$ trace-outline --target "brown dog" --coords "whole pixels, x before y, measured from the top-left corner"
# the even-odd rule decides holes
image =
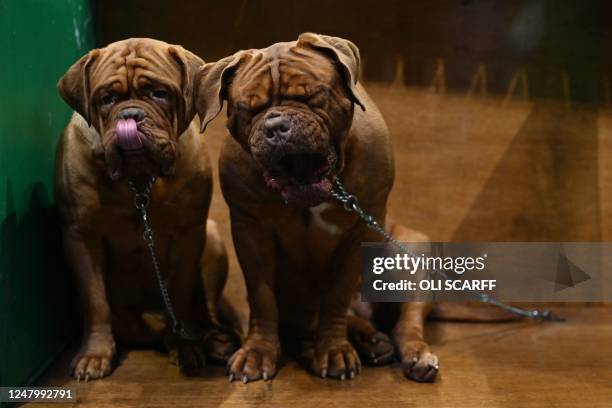
[[[76,111],[66,129],[58,147],[56,167],[56,197],[62,220],[66,254],[76,277],[84,313],[84,336],[82,348],[73,361],[74,377],[88,379],[100,378],[111,373],[116,341],[142,346],[164,340],[182,368],[187,369],[203,365],[206,360],[225,360],[236,348],[237,339],[228,330],[222,329],[217,319],[216,308],[227,274],[224,248],[212,222],[206,222],[212,191],[211,170],[206,147],[199,134],[199,121],[194,120],[194,94],[196,74],[203,63],[201,59],[180,47],[149,39],[128,39],[90,52],[75,63],[60,80],[58,86],[62,97]],[[143,241],[143,223],[133,204],[134,197],[127,186],[130,177],[141,190],[151,176],[160,176],[153,186],[148,214],[154,234],[158,260],[178,319],[192,335],[198,333],[198,340],[179,338],[171,333],[172,324],[151,318],[164,309],[148,249]]]
[[[360,370],[360,358],[347,337],[353,338],[362,357],[373,363],[387,363],[393,356],[393,349],[387,338],[377,333],[369,322],[352,316],[347,322],[347,310],[360,278],[360,244],[381,239],[352,213],[346,211],[330,195],[334,177],[339,177],[349,191],[358,197],[363,208],[378,220],[385,220],[387,197],[393,184],[394,166],[388,131],[382,116],[358,81],[359,53],[355,45],[344,39],[306,33],[293,42],[275,44],[266,49],[244,51],[204,67],[198,102],[203,127],[221,111],[224,99],[228,106],[228,127],[233,137],[225,143],[220,159],[220,175],[223,192],[231,212],[232,230],[237,253],[246,280],[251,311],[250,332],[244,345],[229,361],[230,377],[247,381],[274,377],[279,353],[279,332],[314,339],[313,371],[322,377],[351,378]],[[424,380],[432,379],[437,368],[437,360],[430,354],[422,336],[423,319],[427,309],[425,304],[405,305],[393,338],[409,375]]]

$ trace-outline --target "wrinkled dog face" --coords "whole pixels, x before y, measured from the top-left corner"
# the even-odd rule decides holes
[[[295,43],[280,43],[263,50],[243,52],[228,76],[220,79],[227,82],[222,92],[227,101],[228,128],[232,134],[251,155],[261,169],[267,186],[280,194],[285,202],[308,207],[316,205],[329,197],[334,176],[342,169],[344,157],[344,142],[352,121],[354,103],[356,99],[351,90],[351,80],[333,54],[334,50],[314,47],[311,42],[299,41]]]
[[[184,131],[195,114],[191,97],[194,75],[204,62],[180,47],[149,39],[131,39],[111,44],[106,48],[92,51],[76,63],[59,82],[60,92],[66,101],[92,125],[96,128],[101,138],[95,149],[96,155],[104,159],[107,172],[114,181],[125,176],[156,175],[168,176],[173,174],[177,157],[177,138]]]

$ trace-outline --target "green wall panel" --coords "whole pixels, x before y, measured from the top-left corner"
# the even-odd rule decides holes
[[[2,223],[0,250],[0,386],[29,384],[42,371],[65,345],[75,330],[74,308],[75,298],[67,268],[64,263],[60,243],[60,237],[53,206],[53,165],[56,144],[72,112],[57,94],[56,81],[74,61],[94,45],[92,8],[88,0],[0,0],[0,219]]]

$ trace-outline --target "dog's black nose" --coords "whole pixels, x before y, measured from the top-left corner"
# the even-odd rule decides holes
[[[287,116],[277,112],[273,112],[264,120],[264,125],[266,129],[266,136],[269,142],[273,144],[282,144],[286,142],[290,135],[291,129],[291,121]]]
[[[135,108],[131,107],[133,108],[127,108],[121,111],[119,116],[123,119],[127,119],[131,118],[138,122],[144,119],[145,115],[145,111],[139,108]]]

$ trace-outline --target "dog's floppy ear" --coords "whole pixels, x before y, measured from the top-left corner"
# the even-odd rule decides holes
[[[201,121],[201,134],[205,131],[207,125],[211,121],[221,112],[223,106],[223,102],[227,97],[227,87],[231,77],[238,67],[245,59],[251,55],[251,50],[242,51],[213,63],[208,63],[204,65],[200,71],[198,79],[196,102],[196,109]]]
[[[345,80],[354,102],[360,106],[365,112],[365,107],[361,99],[356,86],[359,78],[360,60],[360,55],[359,50],[355,44],[348,40],[337,37],[322,35],[311,33],[303,33],[298,37],[297,46],[308,46],[322,51],[331,56],[338,65]]]
[[[100,56],[100,50],[94,49],[74,63],[62,77],[58,83],[58,89],[61,96],[71,108],[79,113],[87,122],[91,127],[90,96],[90,84],[89,72],[93,62]]]
[[[168,47],[168,52],[177,62],[181,71],[181,83],[182,103],[177,112],[178,122],[178,135],[182,134],[192,121],[196,113],[195,96],[197,92],[196,86],[199,73],[204,64],[203,60],[194,54],[180,46],[172,46]]]

